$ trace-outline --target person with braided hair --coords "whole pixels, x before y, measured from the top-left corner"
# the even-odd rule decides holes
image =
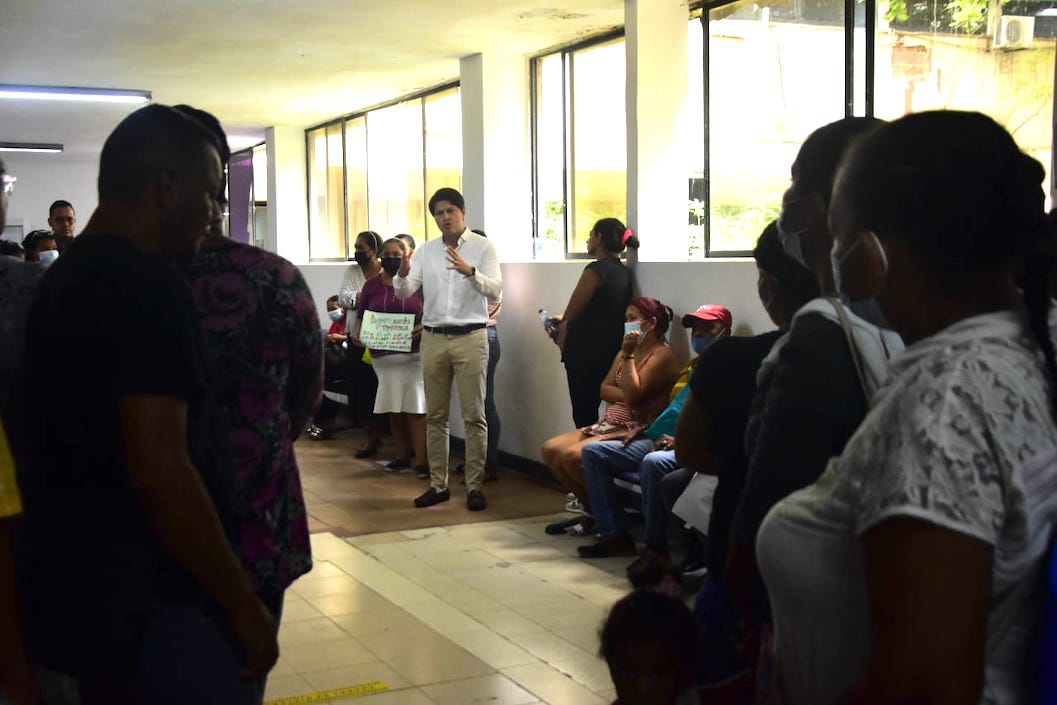
[[[757,554],[772,606],[777,677],[784,703],[1029,703],[1034,632],[1041,615],[1041,591],[1036,589],[1057,520],[1057,366],[1053,342],[1057,326],[1047,287],[1057,251],[1043,208],[1042,165],[1020,151],[1009,132],[980,113],[944,111],[909,115],[874,131],[846,156],[835,183],[829,219],[834,238],[832,261],[837,290],[851,300],[875,299],[888,322],[909,345],[895,360],[863,423],[816,483],[781,500],[768,514],[758,534]]]

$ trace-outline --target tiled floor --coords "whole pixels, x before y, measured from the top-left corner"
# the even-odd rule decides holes
[[[383,445],[377,459],[356,460],[353,455],[362,442],[362,432],[355,430],[341,431],[328,441],[300,440],[296,448],[310,520],[310,530],[330,532],[345,537],[400,529],[423,528],[510,518],[536,516],[560,510],[565,500],[557,485],[544,483],[522,473],[500,469],[500,481],[487,483],[484,488],[490,506],[482,513],[469,513],[465,508],[464,488],[454,475],[450,481],[452,501],[424,510],[414,509],[412,499],[427,489],[428,483],[411,473],[386,473],[380,463],[395,458],[392,445]],[[452,467],[462,459],[452,457]]]
[[[614,696],[607,669],[597,655],[598,630],[607,608],[628,589],[623,573],[627,558],[588,563],[574,556],[580,539],[547,536],[542,529],[566,503],[562,490],[519,473],[501,469],[499,481],[485,486],[489,509],[473,514],[466,509],[457,479],[451,479],[452,502],[417,511],[410,502],[429,485],[412,474],[386,474],[377,460],[355,460],[353,454],[363,441],[360,431],[344,431],[326,442],[300,441],[297,450],[311,525],[315,569],[288,590],[280,633],[281,657],[269,680],[267,699],[276,700],[382,680],[390,691],[332,702],[368,705],[539,705],[606,705]],[[388,444],[379,455],[384,461],[394,456]]]
[[[386,682],[389,692],[335,701],[367,705],[533,705],[606,705],[615,697],[607,669],[597,655],[597,632],[608,607],[628,590],[623,574],[627,558],[588,562],[575,557],[576,538],[546,536],[542,528],[554,515],[369,534],[344,539],[326,531],[312,534],[316,567],[289,590],[280,633],[281,658],[269,682],[267,699],[278,699],[374,681]]]

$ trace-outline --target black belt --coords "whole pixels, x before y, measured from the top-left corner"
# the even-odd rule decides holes
[[[486,323],[479,323],[460,326],[434,327],[424,325],[424,329],[428,332],[441,335],[451,335],[455,336],[468,334],[486,327]]]

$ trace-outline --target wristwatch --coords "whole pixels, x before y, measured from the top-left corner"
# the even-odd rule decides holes
[[[464,275],[468,278],[473,278],[476,274],[476,267],[471,267],[471,273],[468,275]]]

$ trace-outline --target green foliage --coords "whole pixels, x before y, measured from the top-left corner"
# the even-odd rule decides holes
[[[975,34],[985,27],[987,16],[988,0],[950,0],[946,7],[951,16],[950,25],[953,29],[970,34]]]
[[[885,14],[885,18],[889,23],[894,22],[907,22],[909,19],[905,0],[889,0]]]
[[[777,218],[781,210],[780,204],[753,204],[714,204],[712,208],[710,234],[711,250],[715,252],[734,252],[751,250],[764,227]],[[700,259],[706,256],[704,244],[704,224],[706,215],[703,201],[698,200],[689,200],[689,259]]]

